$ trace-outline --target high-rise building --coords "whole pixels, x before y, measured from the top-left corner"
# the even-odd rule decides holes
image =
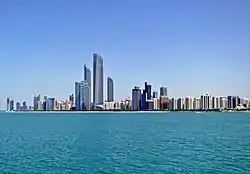
[[[145,88],[146,100],[151,100],[152,96],[151,92],[153,92],[151,90],[152,86],[147,84],[147,82],[145,82]]]
[[[16,102],[16,111],[20,111],[22,108],[21,107],[21,103],[20,102]]]
[[[227,98],[225,97],[220,97],[220,107],[218,108],[223,109],[227,108]]]
[[[7,102],[6,111],[10,111],[10,98],[7,98]]]
[[[140,110],[141,106],[140,107],[141,103],[141,89],[139,87],[135,86],[133,90],[132,88],[132,110]]]
[[[158,94],[155,90],[153,93],[153,98],[158,98]]]
[[[185,109],[188,110],[192,110],[193,108],[193,98],[189,97],[188,96],[185,100]]]
[[[220,99],[221,98],[217,97],[215,99],[216,104],[215,105],[215,109],[220,109]]]
[[[178,98],[177,105],[178,110],[180,110],[184,109],[184,103],[182,98]]]
[[[34,96],[33,103],[33,108],[36,112],[36,110],[41,110],[42,109],[41,106],[40,95],[36,96]]]
[[[14,111],[14,100],[10,100],[10,111]]]
[[[220,107],[220,101],[219,97],[212,97],[212,100],[211,105],[212,105],[211,109],[219,109]]]
[[[27,110],[28,109],[26,101],[23,102],[22,110]]]
[[[151,85],[147,85],[147,92],[146,90],[147,96],[147,100],[151,100],[152,97],[151,92],[151,88],[152,86]]]
[[[95,109],[97,105],[103,105],[103,60],[101,56],[95,53],[93,55],[93,103],[94,109]]]
[[[154,100],[154,110],[159,110],[160,108],[160,99],[156,98],[152,99]]]
[[[216,104],[215,97],[212,97],[212,109],[215,109]]]
[[[80,111],[83,110],[90,110],[90,97],[91,93],[90,92],[90,88],[87,81],[82,81],[78,82],[75,82],[75,104],[76,110]]]
[[[90,95],[91,93],[91,85],[92,87],[91,82],[91,72],[89,68],[85,65],[84,66],[84,80],[87,81],[90,89]],[[91,95],[90,97],[90,103],[91,101]]]
[[[161,87],[160,90],[160,96],[168,96],[167,89],[166,87]]]
[[[227,105],[228,103],[227,108],[231,109],[234,108],[233,105],[233,96],[228,96],[227,99]]]
[[[114,84],[113,80],[109,77],[107,79],[107,102],[113,102],[114,100]]]
[[[147,100],[147,93],[146,89],[148,88],[144,89],[141,95],[141,108],[139,109],[144,110],[148,109],[147,108],[146,102]]]
[[[200,108],[204,110],[207,110],[212,108],[211,103],[212,103],[211,100],[212,102],[210,95],[207,93],[206,95],[202,95],[200,99],[200,103],[201,107]]]
[[[200,99],[198,98],[194,98],[193,103],[193,109],[195,110],[199,110],[200,108]]]
[[[172,108],[171,106],[172,110],[178,110],[178,99],[176,98],[172,98],[172,101],[171,99],[172,102],[171,101],[172,106]]]
[[[33,109],[34,111],[38,110],[37,101],[37,96],[34,96],[33,101]]]
[[[51,111],[55,110],[56,101],[55,98],[47,98],[46,103],[46,109],[47,111]]]
[[[69,100],[72,105],[74,102],[74,94],[70,94],[72,95],[69,95]]]
[[[166,96],[160,96],[160,110],[168,110],[170,108],[169,105],[169,98]]]

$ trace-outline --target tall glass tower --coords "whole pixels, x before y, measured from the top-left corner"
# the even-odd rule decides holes
[[[107,101],[109,102],[113,102],[114,100],[114,84],[113,80],[109,77],[107,79]]]
[[[84,66],[84,80],[87,81],[88,84],[90,89],[90,95],[91,93],[91,72],[89,68],[85,65]],[[91,94],[90,96],[90,103],[91,101]]]
[[[75,82],[75,102],[76,110],[78,111],[85,110],[89,110],[90,108],[90,88],[87,81],[82,81],[78,82]]]
[[[10,109],[10,98],[7,98],[7,104],[6,111],[9,111]]]
[[[95,53],[93,55],[93,105],[95,110],[96,106],[97,105],[103,105],[103,60],[101,56]]]

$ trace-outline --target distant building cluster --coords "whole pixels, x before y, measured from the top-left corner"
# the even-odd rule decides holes
[[[33,105],[28,107],[26,102],[16,102],[16,108],[14,105],[14,100],[7,97],[7,111],[26,111],[30,110],[37,111],[67,111],[104,110],[131,110],[135,111],[158,110],[171,110],[175,111],[186,110],[211,110],[234,109],[239,109],[250,108],[250,104],[249,99],[239,97],[239,96],[216,97],[208,94],[202,95],[197,98],[192,97],[178,98],[173,98],[169,97],[167,87],[160,87],[159,92],[159,96],[157,91],[152,91],[152,85],[145,82],[143,90],[136,86],[132,89],[132,99],[128,98],[117,102],[114,99],[114,80],[110,77],[107,78],[107,98],[104,102],[104,92],[103,59],[99,54],[95,53],[93,55],[93,79],[92,77],[91,70],[84,64],[84,79],[75,82],[75,93],[70,95],[69,96],[68,100],[61,101],[54,98],[45,96],[42,100],[40,95],[34,96]]]
[[[9,98],[7,100],[7,111],[26,111],[30,110],[37,111],[69,111],[67,110],[77,111],[92,110],[103,109],[104,104],[103,77],[103,60],[101,56],[95,53],[93,55],[93,87],[91,80],[92,79],[91,74],[91,70],[84,64],[84,79],[79,81],[75,82],[75,94],[71,94],[68,100],[62,101],[57,100],[53,98],[45,96],[42,100],[40,95],[34,96],[33,105],[28,108],[26,102],[23,102],[23,105],[19,102],[16,103],[16,107],[14,107],[14,101]],[[110,102],[114,102],[114,82],[112,78],[108,76],[107,81],[107,99],[106,101]],[[91,98],[91,94],[93,91],[93,98]]]
[[[166,87],[161,87],[160,90],[160,95],[158,98],[157,93],[158,92],[153,92],[153,96],[151,99],[151,85],[147,85],[147,82],[145,82],[145,89],[141,90],[139,87],[135,86],[132,90],[132,101],[131,110],[210,110],[233,109],[240,109],[249,108],[250,106],[249,99],[238,97],[240,96],[235,96],[219,97],[211,96],[208,94],[202,95],[198,98],[191,97],[181,98],[172,98],[168,96],[167,89]]]

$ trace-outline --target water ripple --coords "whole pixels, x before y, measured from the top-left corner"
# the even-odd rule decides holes
[[[236,115],[223,113],[217,114],[205,114],[201,117],[197,117],[193,114],[187,113],[170,113],[165,117],[163,113],[161,117],[146,114],[135,115],[131,114],[120,116],[119,114],[102,116],[93,114],[75,115],[66,114],[59,117],[53,115],[46,117],[24,115],[20,116],[6,116],[0,117],[0,171],[3,173],[35,173],[39,174],[47,173],[51,174],[76,173],[103,173],[107,174],[114,173],[120,174],[127,173],[141,173],[145,174],[150,173],[158,174],[165,173],[188,173],[192,174],[207,173],[217,174],[230,173],[238,174],[250,173],[250,117],[243,114]]]

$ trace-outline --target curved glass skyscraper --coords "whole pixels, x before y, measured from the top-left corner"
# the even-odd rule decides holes
[[[103,60],[101,56],[95,53],[93,55],[93,105],[95,109],[96,107],[96,105],[103,105]]]

